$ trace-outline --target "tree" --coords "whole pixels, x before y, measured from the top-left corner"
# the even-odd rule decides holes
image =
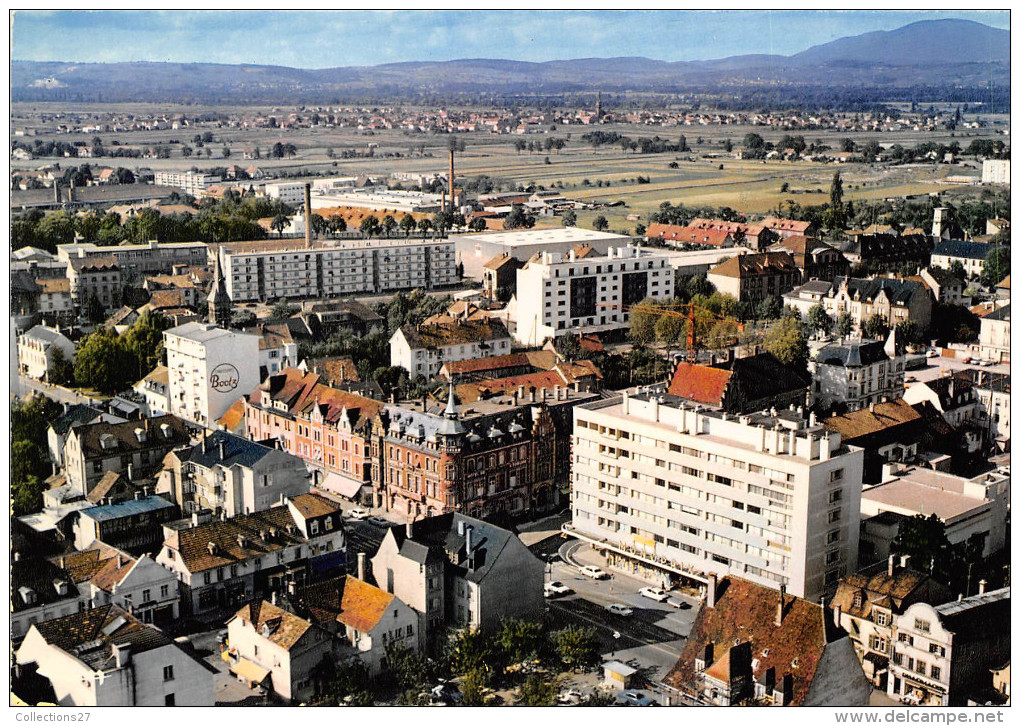
[[[231,149],[228,147],[224,146],[222,149],[222,158],[227,159],[231,157]]]
[[[508,215],[504,220],[504,229],[511,230],[511,229],[530,228],[534,226],[535,222],[535,218],[526,212],[525,208],[521,205],[515,204]]]
[[[379,233],[381,229],[380,223],[378,219],[375,215],[369,215],[363,218],[359,226],[359,231],[367,237],[370,238],[374,235]]]
[[[658,316],[647,312],[643,309],[643,305],[650,304],[657,305],[658,301],[652,298],[646,298],[631,311],[629,329],[630,337],[633,342],[642,345],[648,345],[656,341],[655,327]]]
[[[464,675],[461,689],[462,697],[461,703],[465,706],[480,706],[485,705],[485,698],[484,689],[486,688],[488,681],[487,671],[483,668],[478,667],[467,671]]]
[[[427,233],[432,227],[432,222],[427,218],[422,218],[417,222],[417,226],[420,233],[423,239],[425,238]]]
[[[397,227],[397,223],[395,219],[392,215],[386,214],[380,223],[384,233],[389,237]]]
[[[872,315],[863,322],[861,327],[862,331],[862,337],[870,339],[883,340],[887,338],[889,330],[886,320],[876,313]]]
[[[410,236],[416,226],[416,222],[411,214],[405,214],[401,219],[399,223],[399,227],[405,233],[405,238]]]
[[[891,550],[896,553],[910,556],[912,567],[923,572],[930,572],[939,580],[945,583],[953,568],[953,548],[946,535],[944,522],[934,513],[926,517],[921,513],[911,518],[904,518],[900,524],[899,531],[892,543]]]
[[[123,337],[124,345],[131,353],[138,366],[136,375],[139,379],[143,377],[160,363],[163,357],[163,332],[173,326],[171,321],[159,314],[146,311],[139,318],[128,330]]]
[[[924,343],[923,332],[920,327],[916,322],[907,320],[900,323],[896,326],[896,337],[898,345],[911,346],[917,346]]]
[[[845,229],[846,223],[846,212],[843,202],[843,186],[840,171],[835,171],[830,187],[830,198],[829,207],[826,212],[825,218],[826,226],[831,232],[841,232]]]
[[[36,233],[39,239],[47,245],[53,245],[68,244],[74,241],[76,231],[73,218],[67,212],[60,211],[56,212],[47,212],[36,226]]]
[[[808,311],[808,324],[814,329],[826,335],[832,330],[834,323],[822,305],[818,304],[811,307]]]
[[[562,227],[575,227],[577,223],[577,217],[576,213],[572,210],[567,210],[562,216],[561,221]]]
[[[270,318],[276,320],[287,319],[300,312],[299,308],[291,305],[284,299],[276,302],[272,307],[270,313]]]
[[[982,272],[980,278],[983,285],[988,288],[993,288],[1010,273],[1010,247],[996,245],[991,248],[986,255]]]
[[[352,706],[372,706],[374,699],[373,680],[367,667],[358,658],[354,658],[349,661],[341,664],[336,667],[331,677],[326,683],[323,689],[324,695],[329,701],[337,704],[342,703]]]
[[[809,354],[806,337],[801,324],[792,317],[783,317],[769,328],[764,340],[765,350],[773,354],[783,363],[799,370],[806,372]]]
[[[479,232],[484,231],[487,227],[485,219],[481,217],[476,217],[472,219],[468,226],[472,231]]]
[[[950,264],[949,271],[950,275],[962,282],[966,283],[968,276],[963,265],[960,260],[955,260]]]
[[[515,701],[515,705],[532,706],[554,706],[557,689],[555,683],[546,676],[534,674],[529,676],[526,680],[517,690]]]
[[[841,337],[848,337],[853,332],[853,320],[850,314],[846,312],[843,312],[837,317],[834,324],[835,333]]]
[[[459,631],[455,634],[450,644],[448,655],[449,664],[453,673],[457,675],[466,675],[473,671],[479,671],[486,682],[492,673],[498,670],[498,660],[485,634],[477,629],[470,628]]]
[[[271,223],[271,229],[276,230],[281,238],[283,233],[289,224],[289,219],[284,213],[278,213],[273,219]]]
[[[386,662],[400,692],[419,692],[438,677],[436,664],[424,655],[401,646],[395,641],[390,641],[385,648]]]
[[[90,323],[97,324],[102,322],[105,318],[105,311],[95,292],[90,294],[86,304],[85,311],[85,317]]]
[[[760,320],[770,320],[778,318],[782,315],[783,309],[782,304],[779,299],[774,296],[770,295],[760,302],[756,310],[756,317]]]
[[[42,507],[42,493],[45,489],[44,481],[50,472],[50,462],[47,453],[47,433],[49,422],[55,419],[61,412],[60,406],[46,397],[34,395],[27,399],[14,402],[11,407],[11,426],[10,431],[11,443],[10,476],[13,513],[18,516],[39,511]]]
[[[134,373],[137,369],[137,363],[131,350],[129,350],[122,339],[111,329],[101,328],[83,339],[79,345],[74,364],[74,377],[78,385],[94,389],[109,394],[122,390],[136,380]]]
[[[598,663],[600,659],[598,638],[594,628],[571,625],[550,635],[557,655],[565,667],[572,669],[582,669],[590,667]]]
[[[609,223],[605,216],[599,215],[593,220],[593,228],[598,231],[606,231],[609,227]]]
[[[58,347],[54,347],[53,357],[52,362],[47,371],[47,381],[52,384],[59,386],[73,385],[73,363],[67,359],[62,349]]]
[[[686,340],[687,326],[687,322],[681,315],[665,314],[659,315],[654,325],[654,331],[656,339],[660,341],[670,348],[675,348],[683,346]]]
[[[545,632],[541,623],[513,618],[509,618],[502,621],[493,641],[494,645],[500,649],[506,662],[511,663],[519,663],[530,658],[540,655],[546,640]]]

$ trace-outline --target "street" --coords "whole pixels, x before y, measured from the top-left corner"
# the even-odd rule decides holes
[[[17,380],[20,385],[20,395],[25,396],[31,391],[38,392],[59,403],[66,403],[71,405],[80,403],[97,404],[99,400],[71,390],[26,377],[20,373]]]

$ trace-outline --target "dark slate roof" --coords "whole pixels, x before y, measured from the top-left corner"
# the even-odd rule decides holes
[[[68,432],[73,426],[91,423],[96,420],[102,415],[102,411],[84,404],[76,404],[71,406],[61,415],[49,424],[58,435],[62,436]]]
[[[33,555],[36,553],[18,551],[18,560],[12,560],[10,564],[11,588],[11,612],[19,612],[32,608],[63,601],[72,601],[79,596],[78,588],[69,572],[55,564]],[[33,591],[35,598],[34,602],[27,602],[22,588]],[[61,595],[57,588],[59,583],[66,584],[66,594]]]
[[[816,363],[826,365],[840,365],[846,367],[856,367],[867,366],[877,362],[890,360],[885,352],[884,345],[881,341],[849,341],[842,344],[830,344],[821,349],[817,355]]]
[[[473,582],[481,581],[489,572],[510,540],[515,536],[512,532],[475,518],[458,513],[449,513],[423,519],[413,524],[413,538],[408,539],[404,528],[394,528],[390,530],[397,543],[401,555],[421,564],[443,557],[449,560],[461,576]],[[457,533],[461,521],[472,528],[472,557],[468,557],[466,551],[466,536]]]
[[[207,437],[204,443],[198,444],[185,451],[179,452],[178,457],[183,462],[190,462],[202,467],[209,468],[218,464],[228,468],[235,465],[250,468],[275,449],[235,435],[226,431],[217,431]],[[221,442],[224,444],[224,457],[221,458],[219,450]]]
[[[172,509],[177,506],[160,497],[154,495],[138,499],[133,499],[111,504],[86,508],[80,512],[81,516],[87,516],[97,522],[106,522],[142,514],[152,513],[162,510]]]
[[[989,243],[948,239],[950,240],[943,240],[937,244],[932,252],[933,255],[938,255],[971,259],[984,259],[992,247]]]
[[[1010,321],[1010,309],[1011,305],[1006,305],[982,317],[986,320],[993,320]]]
[[[836,277],[830,296],[837,294],[845,280],[848,292],[852,297],[859,292],[861,300],[872,300],[883,290],[893,303],[902,304],[907,304],[916,292],[924,287],[919,282],[911,280],[880,278],[871,279]]]

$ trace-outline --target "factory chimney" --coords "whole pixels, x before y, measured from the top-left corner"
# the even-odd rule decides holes
[[[304,211],[305,233],[305,240],[306,248],[310,249],[312,245],[311,204],[311,184],[307,182],[304,186]]]
[[[456,203],[455,184],[455,166],[454,162],[455,150],[452,144],[450,149],[449,176],[448,182],[449,188],[449,199],[450,203],[448,211],[452,213],[456,211],[457,207]]]

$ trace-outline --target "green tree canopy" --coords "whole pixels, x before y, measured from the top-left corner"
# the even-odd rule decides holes
[[[764,339],[764,346],[766,350],[776,356],[780,361],[797,369],[806,372],[809,354],[806,337],[801,323],[791,317],[783,317],[777,322],[771,325]]]
[[[844,337],[848,337],[853,332],[853,318],[849,313],[844,312],[837,317],[834,324],[835,333],[839,336]]]
[[[609,227],[609,223],[604,215],[598,215],[593,222],[593,228],[598,231],[606,231]]]
[[[985,258],[983,269],[981,275],[981,283],[986,287],[990,288],[994,287],[1008,275],[1010,274],[1010,247],[997,245],[990,249]]]
[[[819,304],[811,307],[808,311],[808,324],[814,329],[819,331],[824,334],[828,334],[831,330],[834,324],[832,319],[825,310],[823,306]]]
[[[135,373],[139,368],[133,352],[112,329],[102,328],[84,338],[79,344],[74,364],[74,377],[78,385],[94,389],[103,393],[111,394],[124,389],[136,380]]]

